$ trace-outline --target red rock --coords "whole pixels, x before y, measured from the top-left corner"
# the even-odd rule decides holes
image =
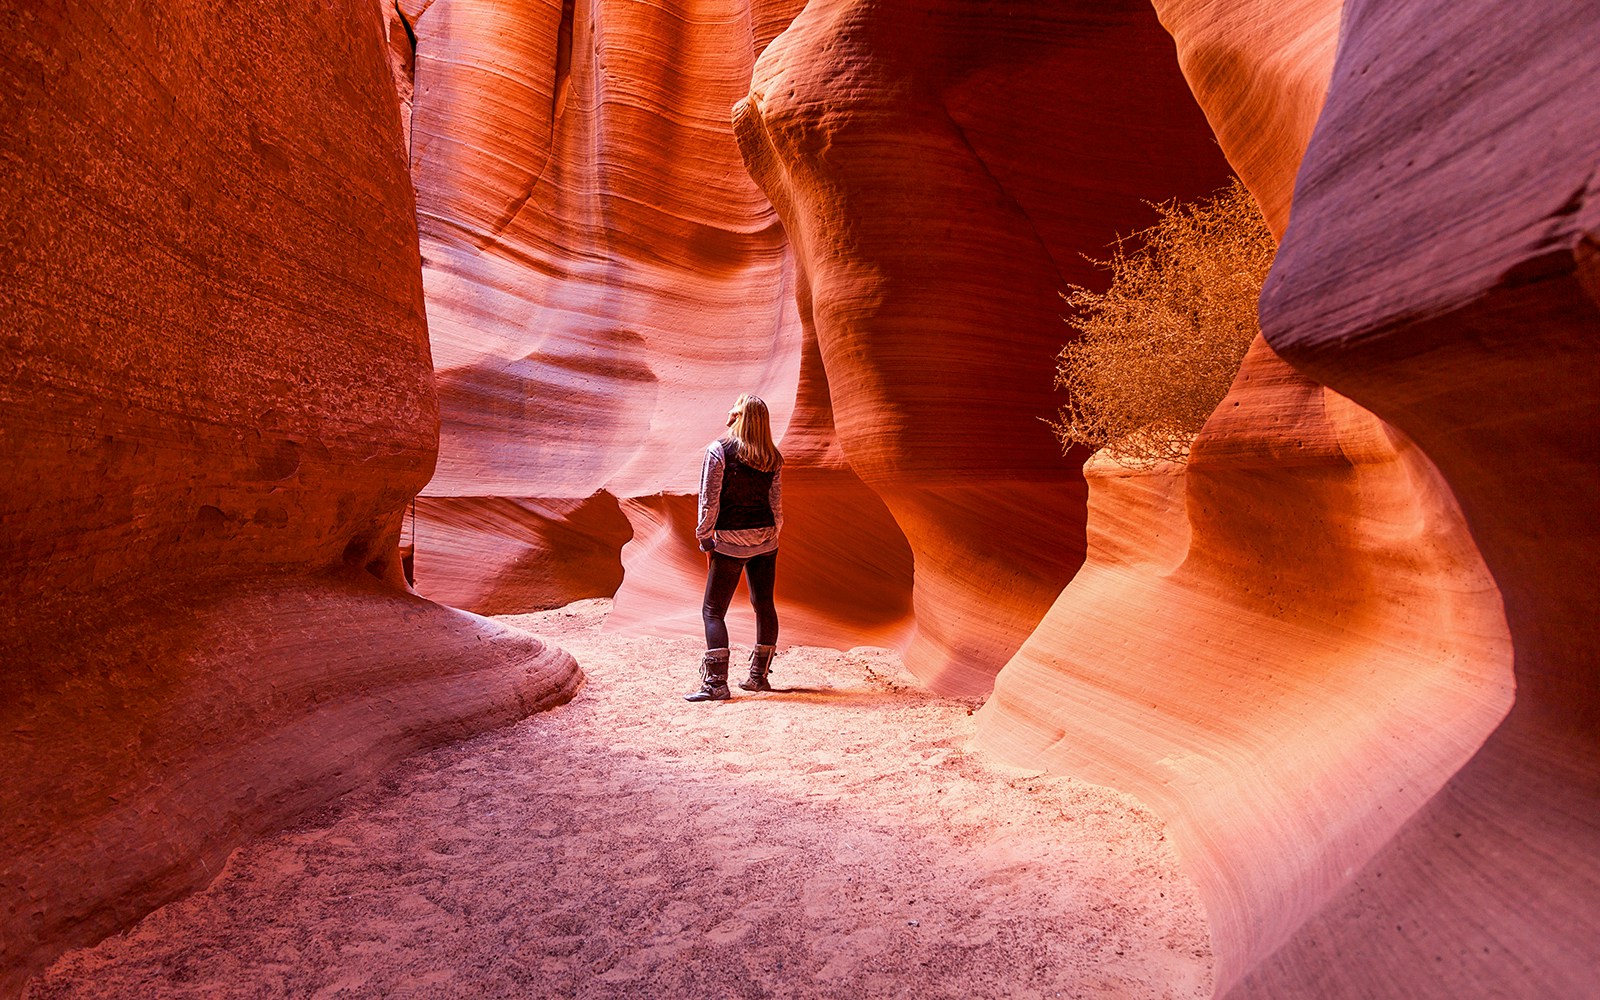
[[[1041,421],[1059,405],[1050,385],[1054,358],[1065,336],[1057,293],[1067,284],[1104,281],[1080,256],[1155,218],[1141,198],[1197,195],[1221,184],[1225,168],[1171,58],[1171,43],[1148,10],[1088,8],[1043,2],[1012,4],[1004,18],[962,3],[814,1],[762,55],[734,123],[747,164],[781,215],[796,256],[802,317],[814,327],[844,457],[892,514],[915,554],[915,635],[906,653],[910,669],[943,691],[979,693],[1031,630],[1082,560],[1083,482]],[[1117,75],[1113,66],[1139,64],[1138,74]]]
[[[0,747],[17,775],[0,796],[0,986],[207,880],[232,845],[354,785],[411,748],[511,718],[571,694],[575,665],[533,638],[406,594],[395,542],[412,540],[425,593],[493,611],[618,591],[614,623],[636,631],[692,630],[701,565],[687,535],[700,450],[739,391],[768,396],[789,462],[790,525],[780,580],[786,640],[909,643],[911,667],[945,691],[979,691],[1010,657],[979,723],[982,747],[1133,792],[1162,812],[1209,912],[1218,991],[1244,996],[1583,996],[1594,990],[1600,771],[1595,765],[1596,304],[1595,109],[1583,100],[1600,29],[1581,4],[1509,15],[1494,5],[1155,2],[1155,13],[1127,5],[822,0],[743,4],[404,1],[391,12],[346,2],[284,19],[172,6],[136,17],[79,4],[6,8],[3,316],[6,583],[0,606]],[[1198,441],[1187,473],[1090,467],[1088,492],[1045,429],[1062,285],[1097,281],[1080,257],[1152,219],[1141,199],[1204,194],[1223,179],[1212,133],[1286,241],[1262,308],[1267,332]],[[412,528],[405,506],[433,470],[436,443],[424,282],[445,424],[439,468]],[[410,196],[396,92],[414,98]]]
[[[743,391],[767,398],[780,430],[792,421],[803,335],[793,300],[792,260],[773,212],[744,170],[729,127],[729,109],[745,92],[755,56],[801,4],[796,0],[757,3],[515,2],[460,3],[404,4],[417,44],[412,161],[443,425],[439,466],[419,508],[417,583],[422,592],[478,610],[549,607],[616,591],[628,529],[609,514],[605,531],[572,526],[550,505],[583,504],[616,512],[619,500],[696,490],[704,445],[722,431],[727,406]],[[565,564],[553,579],[542,555],[559,553]],[[699,584],[674,603],[697,608]],[[630,577],[652,572],[637,562]]]
[[[608,3],[573,9],[564,28],[560,5],[437,3],[408,12],[419,43],[414,165],[443,420],[440,466],[417,509],[416,584],[428,596],[484,613],[558,606],[583,597],[617,595],[609,626],[639,633],[697,632],[704,571],[683,502],[697,489],[702,447],[722,431],[727,405],[743,391],[767,398],[785,455],[789,522],[778,586],[785,640],[851,646],[870,640],[899,644],[908,633],[911,556],[899,527],[843,459],[833,430],[827,381],[810,327],[795,310],[794,260],[774,213],[743,167],[728,111],[746,92],[755,56],[797,13],[799,2],[747,4]],[[735,631],[751,633],[736,604]]]
[[[1342,0],[1280,0],[1276,2],[1216,3],[1209,0],[1151,0],[1164,26],[1173,36],[1182,70],[1234,171],[1247,184],[1279,238],[1287,222],[1296,171],[1319,114],[1332,66],[1342,7]]]
[[[452,525],[431,524],[432,503],[419,505],[417,580],[422,591],[486,611],[488,594],[516,594],[546,605],[611,592],[618,535],[597,536],[580,562],[606,571],[551,581],[532,554],[555,549],[535,536],[571,534],[560,522],[535,517],[465,536],[461,524],[497,522],[490,507],[617,497],[635,522],[612,626],[642,631],[694,629],[701,570],[677,498],[693,494],[701,446],[719,432],[727,400],[751,388],[769,399],[786,453],[789,512],[820,511],[789,524],[779,585],[787,640],[856,645],[865,637],[909,642],[912,668],[947,690],[983,691],[1080,561],[1081,483],[1037,418],[1053,413],[1052,360],[1063,336],[1056,293],[1065,280],[1099,280],[1077,255],[1151,219],[1149,193],[1197,194],[1219,184],[1223,166],[1150,13],[1108,15],[1090,29],[1046,3],[1003,25],[908,5],[816,5],[768,47],[800,5],[759,5],[748,19],[736,3],[721,18],[664,4],[603,4],[564,16],[557,6],[432,4],[411,18],[419,45],[413,157],[444,427],[439,470],[426,494],[451,498]],[[1101,30],[1159,69],[1108,88],[1095,47]],[[760,130],[765,127],[876,137],[832,147],[824,165],[807,146],[772,148]],[[1084,117],[1097,102],[1128,121],[1161,120],[1114,141],[1083,142]],[[742,169],[726,120],[764,46],[753,95],[744,105],[743,152],[778,213]],[[1086,197],[1062,197],[1060,175],[1039,165],[1070,153]],[[1079,103],[1041,119],[1034,108],[1073,92]],[[904,35],[925,40],[893,54],[874,39]],[[668,69],[638,54],[670,50]],[[930,96],[904,102],[911,83]]]
[[[1593,583],[1600,570],[1600,371],[1595,346],[1600,325],[1599,106],[1591,97],[1600,43],[1600,10],[1583,3],[1516,8],[1491,3],[1390,5],[1351,0],[1327,101],[1297,182],[1294,215],[1262,302],[1263,329],[1288,360],[1390,421],[1429,454],[1456,497],[1502,598],[1515,660],[1516,701],[1508,717],[1476,754],[1306,928],[1248,982],[1247,996],[1281,996],[1310,982],[1348,996],[1399,991],[1411,996],[1587,996],[1600,989],[1600,771],[1595,755],[1600,712],[1595,650],[1600,644],[1600,603]],[[1363,962],[1332,961],[1359,946]]]
[[[571,694],[581,678],[570,658],[526,635],[407,594],[396,549],[403,506],[431,474],[438,434],[411,192],[378,8],[367,2],[324,4],[277,14],[237,5],[160,4],[128,9],[73,3],[4,5],[9,42],[0,58],[3,268],[0,290],[0,433],[7,467],[0,491],[5,576],[0,588],[0,754],[9,765],[0,803],[0,992],[9,994],[63,948],[96,940],[170,898],[205,884],[240,840],[290,820],[422,746],[505,722]]]
[[[1197,442],[1186,474],[1090,466],[1090,553],[1083,569],[1003,672],[980,716],[979,744],[1012,760],[1097,781],[1134,794],[1160,812],[1208,911],[1219,995],[1291,935],[1463,764],[1509,705],[1508,649],[1497,595],[1450,498],[1416,448],[1400,447],[1360,408],[1295,376],[1258,346],[1235,387]]]
[[[417,577],[431,598],[454,607],[471,608],[484,615],[519,613],[529,608],[558,607],[578,599],[613,594],[623,581],[623,565],[618,553],[632,536],[631,524],[614,498],[602,492],[585,499],[525,500],[506,498],[423,497],[418,500],[416,518],[407,520],[405,539],[415,538],[415,550],[420,553]]]
[[[1581,292],[1594,219],[1579,196],[1593,170],[1593,116],[1578,112],[1560,70],[1593,64],[1594,18],[1571,11],[1513,20],[1495,13],[1346,5],[1338,67],[1308,153],[1303,125],[1323,98],[1308,85],[1335,50],[1332,19],[1282,20],[1280,5],[1159,4],[1214,129],[1285,241],[1261,308],[1269,339],[1298,367],[1395,423],[1389,427],[1256,344],[1231,392],[1201,434],[1186,477],[1098,470],[1090,476],[1090,554],[1085,567],[999,679],[981,720],[979,742],[1015,757],[1132,790],[1165,814],[1210,913],[1219,991],[1241,996],[1577,996],[1593,991],[1596,820],[1591,650],[1595,616],[1582,597],[1594,499],[1571,496],[1595,456],[1572,446],[1572,429],[1596,426],[1590,363],[1572,360],[1595,326],[1593,292]],[[1522,153],[1559,136],[1530,173]],[[1306,29],[1322,25],[1322,57]],[[1298,168],[1291,223],[1286,196]],[[1529,511],[1529,481],[1544,503]]]

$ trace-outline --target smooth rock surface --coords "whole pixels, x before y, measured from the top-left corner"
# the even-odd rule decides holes
[[[1090,477],[1091,546],[1087,564],[1000,678],[979,730],[981,741],[1003,754],[1132,790],[1173,822],[1180,853],[1210,912],[1219,991],[1225,992],[1349,888],[1351,875],[1378,853],[1473,754],[1509,708],[1511,647],[1500,596],[1455,497],[1421,448],[1353,403],[1290,368],[1259,340],[1225,399],[1196,441],[1189,467],[1138,474],[1102,467]],[[1180,60],[1224,148],[1280,235],[1290,223],[1289,192],[1322,103],[1337,38],[1337,7],[1157,3],[1179,46]],[[1352,931],[1343,942],[1345,965],[1358,965],[1385,946]],[[1307,980],[1262,996],[1322,992],[1322,982]],[[1340,995],[1386,995],[1373,977],[1369,989]]]
[[[1342,7],[1342,0],[1277,0],[1273,2],[1230,2],[1226,0],[1151,0],[1165,28],[1172,34],[1183,72],[1233,169],[1251,190],[1275,234],[1281,237],[1288,220],[1296,171],[1322,106],[1334,57]]]
[[[816,334],[842,450],[854,472],[881,497],[915,554],[914,633],[906,649],[908,668],[941,691],[983,692],[1083,560],[1083,482],[1040,419],[1054,414],[1053,359],[1066,336],[1058,293],[1067,283],[1098,284],[1106,280],[1082,258],[1155,219],[1144,198],[1194,197],[1220,186],[1226,171],[1151,10],[1139,5],[1019,3],[998,11],[968,4],[817,0],[763,53],[734,123],[747,164],[778,210],[795,252],[802,318]]]
[[[1509,651],[1494,585],[1460,526],[1460,513],[1414,448],[1399,449],[1364,412],[1347,402],[1331,414],[1295,414],[1293,403],[1321,407],[1338,397],[1306,399],[1294,379],[1288,386],[1262,387],[1241,402],[1255,414],[1208,455],[1201,438],[1186,475],[1090,467],[1090,558],[1049,614],[997,679],[995,693],[980,714],[979,744],[1011,760],[1101,782],[1139,796],[1168,820],[1184,866],[1207,906],[1221,992],[1290,936],[1468,759],[1510,704]],[[1261,432],[1275,421],[1299,434],[1320,428],[1329,436],[1298,464],[1270,452],[1299,447]]]
[[[703,564],[689,537],[700,452],[739,391],[767,396],[786,455],[790,521],[779,584],[786,642],[899,645],[920,678],[949,693],[995,691],[978,719],[979,750],[1130,792],[1159,813],[1207,912],[1218,992],[1238,997],[1566,997],[1600,992],[1600,793],[1596,575],[1600,392],[1594,73],[1600,23],[1584,5],[1293,3],[840,0],[334,3],[290,16],[195,3],[137,14],[3,1],[12,44],[0,61],[3,265],[0,403],[7,582],[0,584],[0,748],[18,775],[0,793],[0,993],[67,947],[94,940],[209,880],[231,847],[351,787],[414,748],[497,724],[571,696],[581,678],[571,659],[529,635],[407,594],[400,553],[412,554],[424,594],[481,611],[519,611],[617,591],[609,628],[678,637],[695,632]],[[1087,486],[1047,432],[1062,286],[1104,281],[1081,257],[1154,219],[1143,199],[1198,196],[1220,185],[1231,162],[1283,241],[1257,342],[1183,470],[1088,467]]]
[[[746,91],[755,57],[803,5],[797,0],[750,3],[744,0],[591,3],[436,0],[401,4],[417,40],[412,161],[442,420],[441,461],[417,511],[416,582],[422,593],[482,612],[526,611],[616,593],[639,628],[697,611],[701,582],[678,590],[678,561],[698,551],[679,518],[676,546],[656,547],[636,535],[620,511],[636,499],[691,496],[698,487],[702,448],[723,430],[727,407],[743,391],[765,397],[790,463],[789,490],[801,497],[809,470],[797,452],[826,453],[832,433],[820,367],[802,376],[805,336],[794,302],[793,260],[773,210],[746,173],[732,136],[728,111]],[[786,563],[818,562],[828,543],[792,531],[786,542]],[[795,566],[780,579],[786,604],[817,588]],[[893,523],[881,518],[870,526],[890,548],[905,545]],[[833,629],[785,638],[839,643],[848,636]],[[830,483],[850,474],[835,460],[823,472]],[[846,565],[838,582],[868,594]],[[821,413],[795,415],[808,393]],[[869,496],[859,484],[846,485],[851,497]],[[632,540],[625,580],[621,549]]]
[[[1268,339],[1292,362],[1392,422],[1429,454],[1454,493],[1502,598],[1514,656],[1517,701],[1485,745],[1300,934],[1247,981],[1241,996],[1282,996],[1314,985],[1325,995],[1576,997],[1600,992],[1600,669],[1600,603],[1593,584],[1600,566],[1600,254],[1600,106],[1590,97],[1600,49],[1600,10],[1589,4],[1552,4],[1514,10],[1492,3],[1394,5],[1350,0],[1328,98],[1298,180],[1294,214],[1261,305]],[[1359,946],[1363,961],[1345,960]]]
[[[420,590],[479,611],[507,612],[617,591],[612,627],[663,634],[694,630],[701,575],[686,512],[703,444],[719,432],[727,400],[750,388],[769,399],[784,451],[790,515],[779,587],[786,641],[904,644],[912,670],[947,691],[982,692],[1082,561],[1082,482],[1040,419],[1054,412],[1053,357],[1065,335],[1056,294],[1065,283],[1105,281],[1081,256],[1154,219],[1145,197],[1196,196],[1220,185],[1226,170],[1152,13],[1137,5],[1097,12],[1040,2],[993,20],[955,6],[831,3],[753,7],[663,4],[432,4],[409,11],[418,49],[413,159],[443,417],[441,460],[414,526]],[[609,509],[613,498],[629,513],[629,533],[567,525],[551,505]],[[735,112],[736,149],[725,116],[754,72],[753,91]],[[541,555],[559,552],[576,568],[552,575]],[[1139,73],[1108,75],[1109,62],[1138,64]]]
[[[3,3],[8,42],[0,59],[0,234],[0,454],[0,555],[0,754],[10,770],[0,790],[0,994],[9,995],[64,948],[96,941],[157,905],[208,883],[231,848],[316,806],[417,748],[510,721],[572,693],[581,679],[571,658],[529,635],[421,600],[405,590],[397,544],[403,505],[431,475],[438,435],[414,216],[397,101],[377,5],[353,0],[281,10],[217,3],[139,5]]]

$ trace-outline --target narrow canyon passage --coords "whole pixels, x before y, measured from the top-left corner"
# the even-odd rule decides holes
[[[33,1000],[79,997],[980,997],[1183,998],[1209,995],[1211,960],[1201,909],[1154,817],[1121,794],[1080,782],[994,766],[967,750],[974,702],[934,697],[915,687],[888,650],[796,647],[781,652],[772,676],[778,690],[705,706],[683,703],[699,652],[694,640],[624,638],[601,631],[609,601],[584,601],[559,610],[506,619],[572,651],[590,678],[572,703],[499,731],[419,756],[295,828],[237,850],[211,888],[157,911],[125,934],[63,957],[26,994]]]

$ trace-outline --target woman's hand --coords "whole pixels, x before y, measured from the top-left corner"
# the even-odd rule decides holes
[[[714,537],[707,537],[699,540],[699,547],[702,552],[711,552],[715,550],[715,541]]]

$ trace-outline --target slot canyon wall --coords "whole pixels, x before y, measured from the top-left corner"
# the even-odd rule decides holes
[[[1593,273],[1595,113],[1572,103],[1574,80],[1593,74],[1600,20],[1574,7],[1509,18],[1502,4],[1413,5],[1403,14],[1357,0],[1336,5],[1157,3],[1220,142],[1284,239],[1261,307],[1265,333],[1196,443],[1187,471],[1091,469],[1088,563],[996,682],[979,741],[1004,755],[1132,790],[1165,814],[1211,914],[1218,992],[1236,996],[1582,996],[1597,988],[1595,849],[1600,838],[1593,621],[1585,587],[1596,502]]]
[[[729,108],[747,92],[754,58],[804,5],[798,0],[642,3],[636,2],[401,3],[415,40],[412,160],[442,420],[440,468],[416,505],[416,584],[425,595],[485,613],[520,611],[615,593],[612,626],[671,634],[696,633],[704,560],[691,542],[702,449],[723,431],[725,410],[741,391],[767,399],[787,458],[788,531],[780,587],[787,641],[896,644],[908,629],[912,554],[889,513],[846,463],[832,428],[828,385],[813,341],[796,308],[796,266],[776,216],[744,168],[729,125]],[[736,630],[754,627],[738,601]]]
[[[1228,170],[1172,58],[1172,43],[1146,5],[909,3],[817,0],[766,50],[756,67],[750,95],[735,111],[735,128],[748,165],[781,214],[800,263],[803,301],[828,374],[835,424],[851,466],[885,502],[915,552],[914,633],[905,651],[909,668],[941,691],[982,694],[1082,562],[1085,483],[1041,419],[1055,414],[1054,358],[1066,336],[1059,293],[1069,284],[1103,286],[1106,279],[1083,255],[1103,255],[1116,236],[1154,222],[1149,196],[1193,198],[1224,184]],[[1140,66],[1138,73],[1116,73],[1119,64]]]
[[[611,627],[675,635],[697,632],[702,563],[690,540],[699,454],[739,391],[767,397],[788,459],[783,641],[901,646],[912,669],[941,691],[994,694],[980,714],[979,745],[1003,757],[1131,791],[1163,815],[1208,908],[1219,996],[1584,996],[1600,987],[1600,769],[1596,763],[1597,302],[1595,57],[1600,19],[1577,3],[1506,14],[1505,4],[1348,2],[828,0],[343,0],[291,15],[193,1],[139,14],[1,0],[14,43],[0,59],[6,281],[0,288],[6,590],[0,603],[0,748],[17,764],[0,800],[0,995],[69,946],[90,942],[210,879],[231,846],[351,787],[404,753],[560,702],[581,682],[575,663],[534,638],[477,617],[616,593]],[[1282,242],[1255,346],[1184,467],[1134,472],[1060,453],[1048,430],[1062,287],[1106,281],[1083,257],[1155,219],[1144,199],[1192,198],[1221,186],[1230,168],[1244,178]],[[419,598],[404,586],[400,553],[414,554]]]
[[[786,456],[787,526],[779,588],[786,642],[902,645],[912,670],[947,692],[983,693],[1083,560],[1084,482],[1039,418],[1054,414],[1053,360],[1063,338],[1058,290],[1106,279],[1080,256],[1154,220],[1147,197],[1195,197],[1222,184],[1227,171],[1150,8],[1127,2],[1094,14],[1053,3],[1011,4],[1006,19],[964,4],[619,4],[437,3],[411,10],[416,46],[412,155],[443,425],[440,467],[416,508],[417,584],[422,593],[483,612],[517,610],[617,592],[611,628],[693,634],[704,568],[690,538],[700,455],[735,394],[752,388],[770,401]],[[1108,61],[1133,60],[1145,69],[1129,79],[1107,73]]]
[[[402,509],[433,471],[437,431],[413,201],[377,6],[353,0],[294,9],[202,2],[115,7],[81,2],[0,4],[9,38],[0,60],[0,217],[4,239],[0,351],[0,523],[6,573],[0,585],[0,872],[0,995],[10,995],[65,948],[90,943],[212,879],[233,846],[329,800],[414,750],[513,720],[570,696],[582,678],[571,658],[531,636],[418,598],[405,587],[397,547]]]
[[[1410,996],[1587,996],[1600,990],[1600,603],[1593,586],[1600,555],[1600,105],[1584,96],[1600,68],[1600,8],[1576,3],[1515,10],[1493,3],[1391,5],[1350,0],[1328,98],[1296,183],[1295,212],[1260,306],[1265,336],[1294,365],[1384,417],[1427,452],[1453,491],[1503,601],[1514,657],[1516,703],[1488,740],[1281,952],[1250,977],[1240,995],[1279,996],[1308,982],[1351,996],[1404,984]],[[1357,965],[1336,959],[1357,947],[1368,958]]]
[[[413,151],[436,336],[459,336],[443,384],[446,459],[458,413],[464,462],[445,461],[422,503],[418,581],[471,606],[572,600],[619,586],[615,627],[691,633],[699,566],[688,541],[695,458],[733,392],[753,386],[773,399],[795,482],[830,480],[791,508],[817,512],[786,538],[786,638],[806,643],[899,642],[912,669],[942,691],[981,691],[1018,646],[981,718],[983,745],[1005,756],[1133,790],[1165,813],[1211,913],[1220,992],[1299,987],[1326,964],[1295,952],[1485,741],[1512,705],[1514,644],[1497,584],[1448,481],[1407,433],[1292,367],[1259,340],[1185,470],[1091,467],[1089,492],[1034,418],[1054,409],[1047,373],[1063,332],[1053,294],[1066,284],[1102,281],[1079,257],[1150,220],[1140,198],[1195,197],[1237,169],[1283,238],[1298,172],[1328,89],[1343,13],[1337,2],[978,6],[820,0],[772,19],[709,18],[741,43],[788,22],[752,63],[750,93],[734,110],[733,136],[768,208],[730,163],[716,115],[668,86],[695,76],[696,50],[660,69],[610,55],[610,37],[655,37],[655,8],[537,8],[566,77],[539,69],[550,42],[493,61],[523,68],[524,101],[506,99],[504,72],[440,99],[434,126],[419,95]],[[452,112],[479,106],[549,110],[530,149],[500,150],[494,168],[522,157],[522,169],[477,203],[483,145]],[[695,148],[693,190],[724,186],[714,234],[683,238],[670,185],[605,169]],[[441,45],[489,45],[483,14],[434,5],[418,21],[418,80],[468,80],[474,69]],[[702,282],[693,253],[717,244],[729,281],[704,324],[682,314],[673,290]],[[1343,931],[1347,951],[1383,957],[1345,986],[1358,993],[1419,955],[1403,943]],[[685,386],[660,379],[683,370],[683,330],[723,367],[701,360]],[[634,232],[673,235],[680,260],[646,254]],[[1509,943],[1462,970],[1518,968]],[[765,297],[777,273],[793,288],[799,315]],[[1549,976],[1568,985],[1588,953],[1579,946]],[[1541,929],[1552,916],[1509,909],[1494,919]],[[605,277],[584,274],[586,247],[604,246]],[[590,430],[594,415],[632,423],[632,435]]]
[[[420,506],[419,586],[495,611],[617,591],[615,627],[691,633],[700,566],[688,538],[697,454],[733,394],[753,386],[773,401],[796,490],[780,591],[788,641],[900,643],[913,670],[942,691],[983,692],[1006,663],[981,721],[981,743],[998,754],[1134,791],[1166,815],[1211,913],[1219,992],[1269,996],[1325,983],[1347,995],[1382,994],[1394,982],[1442,997],[1488,981],[1511,996],[1583,986],[1594,895],[1582,881],[1559,907],[1523,901],[1548,871],[1469,876],[1467,868],[1525,838],[1535,856],[1578,862],[1593,785],[1576,752],[1592,725],[1547,758],[1570,784],[1522,780],[1543,824],[1566,828],[1552,856],[1527,824],[1500,834],[1510,805],[1462,824],[1484,801],[1442,807],[1537,702],[1524,691],[1541,614],[1577,620],[1532,573],[1521,620],[1462,486],[1419,422],[1336,364],[1285,361],[1273,347],[1298,343],[1293,320],[1255,346],[1185,467],[1136,473],[1093,462],[1086,487],[1035,419],[1055,409],[1047,377],[1063,332],[1054,294],[1066,284],[1104,281],[1081,258],[1151,220],[1140,199],[1203,194],[1233,169],[1247,182],[1279,238],[1290,237],[1297,179],[1328,95],[1346,9],[1339,3],[955,4],[820,0],[752,12],[547,5],[430,6],[417,23],[419,94],[433,78],[444,96],[419,97],[414,155],[434,333],[457,341],[440,349],[446,458]],[[1571,80],[1591,63],[1567,48],[1533,61],[1552,31],[1590,39],[1594,26],[1572,11],[1566,24],[1529,19],[1515,37],[1480,30],[1483,63],[1509,79],[1493,93],[1508,108],[1561,105],[1531,79]],[[682,45],[664,68],[614,54],[614,38],[661,38],[663,17],[729,33],[751,89],[734,110],[733,133],[756,191],[736,168],[715,105],[738,92],[710,52]],[[1416,119],[1390,115],[1385,95],[1355,86],[1349,116],[1419,133],[1476,112],[1483,73],[1464,57],[1456,91],[1406,92]],[[1436,31],[1410,43],[1372,28],[1367,49],[1421,74],[1441,56]],[[1432,841],[1451,822],[1479,835],[1453,851],[1460,883],[1424,891]],[[517,8],[543,25],[544,42],[510,52],[488,28]],[[535,109],[526,147],[463,118]],[[1457,953],[1450,974],[1416,979],[1430,948]],[[1300,309],[1333,308],[1344,292],[1324,281]],[[1585,485],[1584,461],[1567,456],[1552,479]],[[1483,4],[1461,16],[1480,29],[1506,15]],[[714,294],[695,254],[717,246]],[[1587,518],[1583,488],[1552,493]],[[710,295],[685,316],[679,287]],[[1542,971],[1523,975],[1526,938]],[[1448,186],[1427,211],[1450,214]],[[1334,963],[1329,941],[1361,963]],[[1503,186],[1521,190],[1507,154]],[[1524,742],[1560,739],[1533,725]],[[712,228],[682,232],[685,213]],[[1396,915],[1393,934],[1366,926]],[[1581,301],[1560,322],[1587,320]],[[1595,425],[1577,402],[1572,424]]]

